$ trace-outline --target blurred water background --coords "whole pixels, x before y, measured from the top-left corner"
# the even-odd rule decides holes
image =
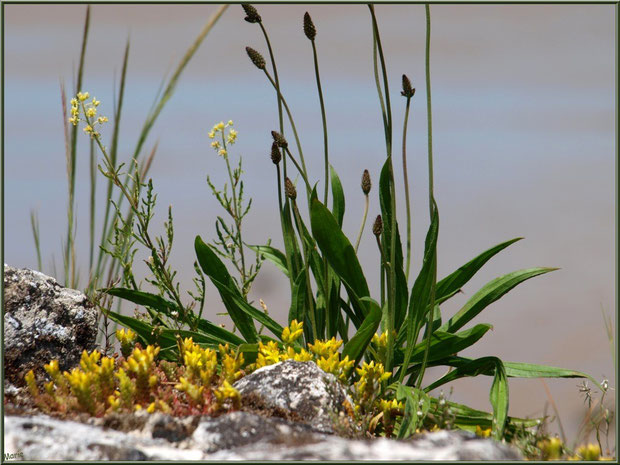
[[[523,283],[476,319],[495,327],[464,356],[496,355],[505,360],[547,364],[583,371],[616,387],[612,353],[601,311],[609,313],[615,326],[615,55],[614,5],[432,5],[432,64],[435,189],[440,215],[438,273],[441,278],[492,245],[517,236],[526,237],[492,260],[443,311],[447,318],[488,281],[507,272],[534,266],[554,266],[562,269]],[[206,241],[214,237],[215,214],[222,214],[206,183],[206,174],[224,183],[225,165],[210,148],[207,133],[214,123],[232,118],[240,135],[232,156],[243,154],[246,191],[255,200],[244,231],[247,243],[262,244],[270,238],[281,248],[274,166],[270,160],[271,130],[277,128],[276,98],[264,75],[249,62],[244,49],[247,44],[268,55],[258,26],[245,23],[240,5],[231,6],[194,56],[147,142],[146,150],[160,142],[151,173],[160,204],[153,224],[160,233],[168,205],[172,205],[176,230],[172,261],[184,289],[192,289],[193,238],[199,233]],[[86,5],[4,5],[4,262],[16,267],[37,267],[28,213],[35,208],[39,215],[44,272],[52,274],[52,255],[62,280],[61,244],[66,233],[67,187],[59,83],[63,78],[71,90],[80,47]],[[258,7],[271,36],[283,90],[295,116],[312,179],[322,181],[323,160],[321,123],[310,45],[302,32],[302,14],[309,10],[318,30],[317,42],[329,129],[331,162],[341,177],[347,198],[344,231],[352,238],[357,234],[364,202],[359,183],[363,169],[369,169],[376,187],[384,155],[383,130],[372,70],[372,39],[370,17],[365,5],[315,5],[262,5]],[[93,6],[83,88],[102,101],[99,112],[111,116],[125,42],[132,39],[119,155],[126,161],[135,146],[137,135],[165,74],[172,72],[216,5],[140,5],[102,4]],[[428,226],[424,60],[425,17],[423,5],[377,5],[376,10],[386,53],[395,125],[395,153],[399,154],[405,98],[400,97],[400,75],[406,72],[417,89],[410,117],[408,156],[413,207],[414,273],[420,268],[424,235]],[[88,265],[88,140],[79,136],[77,198],[77,248],[83,283]],[[576,435],[586,410],[576,379],[546,380],[570,441]],[[285,321],[289,300],[288,281],[271,264],[265,264],[250,297],[263,299],[276,320]],[[549,400],[541,380],[510,380],[511,416],[541,416]],[[377,251],[369,228],[380,207],[373,188],[368,226],[359,253],[374,295],[378,295]],[[450,399],[487,410],[491,377],[456,382]],[[219,296],[209,287],[207,317],[221,323]],[[104,207],[103,176],[99,176],[98,206]],[[399,194],[403,193],[399,155],[396,160]],[[404,232],[404,197],[400,195],[401,227]]]

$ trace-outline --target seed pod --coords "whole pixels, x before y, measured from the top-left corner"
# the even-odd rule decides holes
[[[303,29],[306,36],[309,40],[314,41],[314,40],[316,36],[316,29],[308,12],[307,11],[304,15]]]
[[[287,177],[285,181],[285,193],[287,197],[293,200],[295,200],[297,196],[296,188],[295,187],[291,180]]]
[[[241,4],[242,7],[247,16],[244,18],[246,22],[253,23],[260,23],[262,20],[261,16],[258,13],[255,7],[250,4]]]
[[[415,93],[415,88],[412,88],[412,86],[411,82],[408,77],[404,74],[402,76],[402,86],[403,90],[401,91],[401,95],[411,99]]]
[[[279,147],[283,148],[287,148],[288,144],[286,140],[283,135],[275,131],[271,131],[271,136],[272,134],[273,139],[277,144]]]
[[[258,52],[250,47],[246,47],[246,51],[249,57],[255,66],[260,69],[265,69],[265,61],[262,55]]]
[[[362,176],[361,185],[362,190],[365,195],[368,195],[371,189],[371,177],[370,179],[369,170],[365,169]]]
[[[373,234],[378,237],[382,234],[383,230],[383,224],[381,215],[378,215],[374,223],[373,228]]]
[[[277,143],[274,141],[271,148],[271,159],[273,163],[277,165],[281,160],[281,154]]]

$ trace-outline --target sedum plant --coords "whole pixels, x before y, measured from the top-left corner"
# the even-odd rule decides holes
[[[467,327],[481,312],[523,282],[556,269],[542,266],[507,273],[485,284],[451,318],[444,320],[440,306],[457,294],[491,258],[522,238],[508,240],[488,249],[443,278],[437,276],[439,210],[433,190],[432,127],[430,65],[430,9],[427,4],[426,75],[428,123],[429,224],[420,271],[410,279],[412,212],[406,189],[407,223],[406,254],[403,250],[397,215],[396,185],[393,156],[393,123],[386,60],[373,4],[369,6],[375,79],[384,127],[385,157],[381,165],[377,190],[381,210],[372,227],[377,243],[377,267],[381,276],[380,296],[371,296],[367,280],[356,253],[365,226],[371,185],[369,170],[362,175],[362,192],[366,200],[361,229],[354,246],[343,230],[346,197],[335,169],[329,165],[327,123],[318,65],[319,35],[308,12],[304,17],[302,30],[310,42],[324,129],[324,187],[321,201],[316,184],[309,179],[298,131],[278,77],[275,58],[263,18],[253,6],[245,4],[246,22],[260,26],[269,52],[270,71],[265,58],[255,48],[245,48],[252,64],[264,74],[277,96],[279,128],[271,133],[273,140],[269,153],[275,172],[284,251],[267,244],[247,246],[242,238],[242,220],[251,205],[243,206],[241,162],[231,169],[228,150],[238,136],[231,124],[217,123],[208,135],[214,148],[227,164],[230,185],[219,191],[209,180],[213,192],[234,223],[230,226],[220,217],[216,225],[219,240],[209,245],[197,235],[195,245],[198,294],[190,305],[184,303],[172,271],[166,264],[172,245],[172,215],[167,224],[167,238],[152,239],[149,232],[154,202],[152,182],[136,176],[135,183],[146,190],[129,191],[118,179],[118,170],[111,161],[97,129],[104,121],[97,117],[95,100],[88,104],[80,93],[72,104],[72,124],[84,123],[84,130],[103,154],[103,173],[119,189],[134,211],[135,222],[122,224],[118,236],[128,235],[150,252],[148,263],[158,294],[142,291],[134,281],[126,280],[124,285],[103,289],[104,293],[124,299],[147,309],[139,318],[106,311],[107,317],[133,331],[142,347],[159,346],[159,357],[184,364],[184,373],[174,388],[184,393],[191,408],[199,410],[214,401],[219,406],[228,398],[233,409],[239,406],[231,386],[238,374],[286,359],[312,361],[352,387],[353,414],[367,431],[405,439],[419,430],[446,426],[474,431],[483,436],[510,440],[541,421],[509,417],[508,377],[588,378],[598,385],[589,375],[568,369],[506,361],[493,356],[471,359],[458,354],[479,341],[492,326],[483,322]],[[283,326],[247,300],[247,292],[264,258],[279,268],[290,283],[291,293],[288,322]],[[429,395],[433,390],[464,377],[481,375],[493,377],[489,398],[492,412],[485,412]],[[232,333],[203,317],[205,277],[214,285],[235,327]],[[402,75],[402,95],[405,99],[405,118],[403,123],[402,154],[404,184],[408,186],[406,143],[408,112],[416,92],[406,75]],[[450,371],[430,383],[425,377],[427,367],[446,366]],[[257,254],[254,268],[246,267],[245,248]],[[123,366],[127,396],[134,396],[129,372]],[[292,133],[294,146],[288,142],[285,132],[285,116]],[[229,261],[239,274],[239,280],[232,277],[224,261]],[[218,369],[220,383],[214,391],[212,375]],[[131,276],[131,262],[126,262],[126,276]],[[300,186],[291,182],[297,173]],[[151,381],[141,377],[141,387]],[[220,358],[213,355],[220,346]]]

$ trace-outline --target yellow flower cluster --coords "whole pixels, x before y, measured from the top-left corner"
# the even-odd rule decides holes
[[[360,378],[355,382],[353,387],[355,392],[356,402],[355,409],[357,412],[362,411],[370,412],[375,408],[377,399],[381,392],[381,384],[389,378],[391,374],[389,372],[385,372],[383,364],[377,363],[373,359],[370,363],[364,362],[361,368],[357,368],[356,371]]]
[[[137,338],[137,334],[130,329],[120,329],[116,331],[116,336],[121,346],[121,352],[123,356],[128,357],[131,353],[135,345]]]
[[[193,342],[193,338],[186,338],[180,344],[187,376],[179,378],[179,383],[175,385],[175,389],[184,392],[191,401],[197,406],[204,405],[207,394],[212,386],[217,385],[216,380],[218,361],[216,351],[208,348],[203,348]],[[219,344],[219,349],[221,360],[221,370],[219,378],[221,385],[213,390],[216,400],[216,409],[222,408],[226,404],[230,402],[235,409],[240,407],[240,394],[231,384],[243,375],[241,368],[245,362],[242,353],[233,353],[228,344],[224,345]]]
[[[303,335],[303,323],[293,320],[289,326],[283,329],[281,338],[284,343],[284,349],[275,341],[270,341],[265,344],[260,341],[256,362],[249,368],[256,369],[286,360],[293,360],[302,362],[313,361],[324,371],[332,374],[342,381],[347,379],[350,371],[354,364],[354,360],[350,360],[346,355],[343,360],[338,350],[343,343],[334,338],[326,341],[317,340],[312,344],[308,344],[309,351],[297,346],[296,341]]]
[[[226,124],[222,121],[214,125],[212,129],[208,134],[210,139],[215,139],[219,133],[222,142],[215,140],[211,143],[211,147],[221,156],[226,157],[228,153],[227,149],[227,145],[233,145],[236,141],[238,134],[236,130],[232,128],[233,124],[233,120],[229,120]]]
[[[480,425],[476,425],[476,429],[475,434],[479,437],[481,437],[486,438],[491,436],[492,430],[493,429],[489,428],[483,429]]]
[[[100,125],[108,121],[108,118],[104,116],[100,116],[95,119],[97,115],[97,108],[101,102],[95,98],[94,96],[90,102],[88,100],[90,96],[89,92],[79,92],[76,96],[69,101],[71,105],[69,122],[75,126],[77,126],[80,121],[84,121],[86,124],[82,130],[93,138],[98,138],[101,134],[95,130],[96,125]],[[80,118],[80,114],[84,115],[84,119]]]

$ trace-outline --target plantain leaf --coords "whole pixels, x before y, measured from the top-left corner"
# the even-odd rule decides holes
[[[340,228],[342,228],[343,221],[343,217],[345,212],[345,199],[344,192],[342,187],[341,182],[333,166],[330,163],[330,172],[331,180],[330,180],[333,199],[332,202],[332,212]]]
[[[278,268],[279,268],[288,278],[289,274],[286,255],[279,250],[273,247],[265,245],[263,246],[254,246],[250,245],[249,248],[262,256],[274,264]]]
[[[196,236],[195,243],[195,249],[199,265],[203,271],[217,288],[230,317],[247,342],[255,342],[257,339],[256,329],[252,319],[248,313],[239,307],[238,301],[245,302],[241,294],[225,266],[209,246],[203,242],[200,236]]]
[[[379,195],[381,211],[383,223],[382,246],[386,257],[391,257],[391,253],[392,247],[391,242],[392,214],[390,169],[391,163],[391,157],[388,157],[382,168],[380,175],[379,190]],[[403,262],[402,246],[397,222],[396,221],[395,254],[395,279],[396,283],[395,306],[395,313],[394,317],[395,329],[398,330],[405,320],[407,313],[408,290],[407,281],[404,271]]]
[[[435,204],[432,218],[426,238],[425,245],[425,252],[422,267],[414,283],[411,293],[407,318],[407,348],[405,352],[404,367],[408,367],[412,356],[412,351],[427,312],[433,310],[429,307],[431,304],[432,292],[436,277],[435,273],[436,267],[436,250],[439,224],[438,209]],[[402,382],[405,372],[402,370],[400,381]]]
[[[361,299],[370,295],[367,283],[353,247],[338,225],[337,221],[332,214],[316,197],[311,200],[311,224],[312,232],[320,249],[334,271],[345,285],[360,319],[364,318],[368,312],[368,307],[361,303]]]
[[[369,297],[360,299],[368,304],[370,311],[355,334],[345,345],[342,352],[342,357],[349,356],[349,359],[357,361],[354,363],[357,365],[361,359],[367,347],[378,328],[381,320],[382,312],[380,305],[375,301]]]
[[[533,277],[556,270],[558,268],[542,268],[540,267],[516,271],[495,279],[491,281],[484,286],[475,294],[471,298],[457,313],[438,329],[449,332],[455,332],[470,321],[489,305],[496,301],[519,284]]]
[[[182,311],[179,309],[177,304],[173,303],[158,295],[142,291],[125,288],[107,288],[105,289],[101,289],[100,291],[108,294],[143,306],[152,308],[162,313],[167,316],[172,318],[172,312],[175,311],[180,315]]]
[[[512,244],[524,238],[519,237],[497,245],[482,253],[462,266],[457,270],[441,280],[437,283],[436,298],[438,299],[448,295],[454,295],[464,285],[495,255]]]
[[[602,390],[600,384],[591,376],[583,372],[555,367],[528,363],[503,361],[506,374],[508,377],[523,378],[586,378],[593,382],[598,388]],[[464,357],[455,356],[437,360],[432,365],[440,365],[457,367],[452,373],[457,372],[462,368],[477,360]],[[488,375],[489,376],[493,375],[493,370],[488,367],[480,366],[476,374]]]
[[[299,273],[294,282],[293,293],[292,292],[291,305],[289,311],[288,321],[289,325],[293,320],[297,320],[299,322],[304,322],[305,318],[306,297],[307,291],[305,272],[305,267]]]
[[[294,279],[298,274],[303,262],[292,222],[290,208],[290,200],[287,198],[281,214],[281,219],[287,266],[289,273],[289,279],[291,282],[291,290],[293,285]]]
[[[489,398],[493,409],[493,413],[492,434],[495,440],[499,441],[503,438],[506,421],[508,417],[508,411],[509,401],[507,377],[505,371],[503,363],[499,358],[495,358],[495,376],[490,390],[490,394]]]

